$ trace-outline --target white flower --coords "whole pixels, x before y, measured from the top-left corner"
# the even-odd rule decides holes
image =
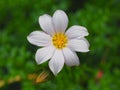
[[[36,53],[35,57],[37,64],[40,64],[44,62],[49,60],[50,59],[49,63],[49,67],[51,71],[52,71],[54,75],[56,75],[60,72],[64,65],[64,63],[69,66],[78,66],[79,64],[79,59],[75,51],[80,52],[88,52],[89,50],[89,44],[87,40],[84,37],[88,35],[87,29],[85,27],[81,26],[75,25],[71,27],[66,31],[65,31],[67,27],[68,23],[68,18],[64,11],[60,10],[57,10],[52,17],[46,14],[39,17],[39,23],[43,31],[35,31],[30,34],[27,38],[30,43],[39,46],[43,48],[38,49]]]

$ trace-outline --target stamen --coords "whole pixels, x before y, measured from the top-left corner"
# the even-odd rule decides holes
[[[54,46],[58,49],[63,49],[65,46],[66,48],[66,46],[68,42],[68,40],[66,35],[62,33],[57,33],[53,35],[52,40]]]

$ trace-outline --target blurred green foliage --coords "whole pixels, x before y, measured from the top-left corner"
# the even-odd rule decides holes
[[[120,86],[120,29],[120,0],[64,0],[0,0],[0,90],[119,90]],[[56,9],[62,9],[68,14],[69,18],[69,26],[74,25],[81,25],[87,27],[90,34],[87,38],[90,43],[90,52],[86,53],[78,53],[80,59],[81,65],[78,67],[70,67],[64,66],[63,70],[59,73],[57,77],[50,78],[47,82],[39,84],[33,84],[33,81],[27,79],[28,74],[33,73],[37,70],[40,69],[48,68],[47,62],[41,65],[36,64],[34,56],[38,47],[32,45],[28,42],[26,38],[29,33],[35,30],[41,30],[38,21],[38,17],[46,13],[52,15]],[[18,76],[21,78],[19,81],[12,83],[8,83],[10,79],[15,77]],[[98,74],[97,73],[101,70],[103,73],[102,77],[96,78]],[[40,73],[40,71],[36,73]]]

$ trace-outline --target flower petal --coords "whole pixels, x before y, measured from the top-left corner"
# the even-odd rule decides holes
[[[61,50],[56,50],[52,58],[49,62],[49,66],[54,75],[57,75],[62,69],[64,65],[64,58],[63,54]]]
[[[39,17],[39,23],[41,27],[44,31],[50,35],[52,35],[54,32],[52,21],[52,20],[51,16],[50,16],[46,14]]]
[[[66,31],[66,36],[67,34],[68,38],[72,39],[70,38],[79,38],[89,35],[89,34],[86,28],[82,26],[75,25],[71,27]]]
[[[82,39],[72,39],[68,41],[68,47],[72,49],[73,51],[84,52],[88,52],[89,50],[89,42],[84,38],[80,38]]]
[[[31,35],[27,36],[27,39],[31,44],[39,46],[46,46],[50,45],[51,39],[51,37],[45,33],[41,31],[35,31],[31,33],[29,34]]]
[[[65,48],[64,50],[63,48],[63,52],[65,59],[65,61],[66,65],[71,66],[78,66],[79,64],[79,59],[75,52],[71,51],[69,48]]]
[[[37,64],[40,64],[50,59],[52,56],[55,50],[56,49],[52,46],[48,46],[48,47],[41,48],[37,50],[35,57]]]
[[[57,33],[58,32],[64,32],[67,27],[68,23],[68,18],[65,12],[61,10],[57,10],[54,14],[53,17],[53,21],[54,27]]]

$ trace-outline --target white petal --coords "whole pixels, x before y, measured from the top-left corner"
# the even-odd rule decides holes
[[[65,48],[64,50],[63,48],[63,52],[65,59],[65,61],[66,65],[71,66],[78,66],[79,64],[79,59],[75,52],[71,51],[69,48]]]
[[[53,18],[53,24],[56,31],[57,32],[64,32],[67,27],[68,23],[68,18],[65,12],[61,10],[58,10],[54,13]]]
[[[89,50],[89,42],[84,38],[80,38],[82,39],[72,39],[68,41],[68,47],[72,49],[73,51],[84,52],[88,52]]]
[[[69,37],[67,38],[80,38],[88,35],[89,34],[86,28],[82,26],[79,26],[75,25],[71,27],[66,31],[66,35]]]
[[[37,50],[35,57],[37,64],[40,64],[50,59],[52,56],[54,52],[55,48],[53,46],[49,46],[47,47],[41,48]]]
[[[56,50],[52,58],[49,62],[49,66],[54,75],[57,75],[62,69],[64,65],[64,58],[63,54],[61,50]]]
[[[52,25],[52,20],[51,16],[50,16],[46,14],[39,17],[39,23],[42,29],[47,33],[51,35],[54,34],[53,23]]]
[[[51,37],[45,33],[41,31],[35,31],[31,33],[29,34],[31,35],[27,36],[27,39],[31,44],[39,46],[46,46],[50,45],[51,39]]]

